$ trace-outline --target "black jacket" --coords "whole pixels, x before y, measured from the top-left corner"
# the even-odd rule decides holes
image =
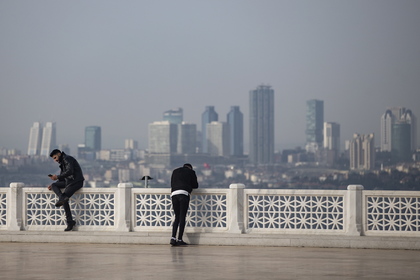
[[[76,159],[71,156],[67,155],[63,152],[62,152],[60,157],[59,160],[59,166],[61,170],[60,175],[57,176],[58,180],[62,181],[65,180],[67,185],[70,184],[77,182],[84,181],[84,178],[82,170],[79,164]]]
[[[195,171],[187,167],[181,167],[174,170],[171,177],[171,192],[173,192],[177,190],[184,190],[191,194],[192,190],[198,188],[198,184],[196,175]]]

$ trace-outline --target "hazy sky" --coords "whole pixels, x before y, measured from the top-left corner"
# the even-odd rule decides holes
[[[178,107],[184,108],[184,121],[195,123],[201,131],[201,115],[207,105],[214,105],[221,121],[225,121],[231,105],[238,105],[244,114],[246,151],[248,148],[249,91],[263,83],[271,85],[275,92],[275,128],[276,150],[305,144],[306,101],[310,99],[324,100],[324,120],[341,124],[341,141],[349,140],[353,133],[374,133],[379,146],[380,118],[388,106],[403,106],[409,108],[420,119],[420,1],[386,0],[336,1],[225,0],[191,1],[178,0],[156,1],[39,1],[0,0],[0,147],[17,148],[26,153],[30,128],[35,121],[55,121],[57,125],[57,144],[69,144],[74,154],[77,143],[84,143],[84,127],[97,124],[102,127],[102,148],[124,148],[124,139],[131,138],[139,141],[140,148],[147,148],[148,123],[161,120],[164,111]]]

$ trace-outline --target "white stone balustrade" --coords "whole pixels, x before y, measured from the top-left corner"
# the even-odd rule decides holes
[[[227,189],[198,189],[193,192],[188,215],[186,232],[252,234],[280,234],[364,236],[420,236],[420,193],[405,191],[365,191],[361,185],[350,185],[347,190],[297,190],[275,189],[246,189],[243,184],[233,184]],[[169,188],[133,188],[132,183],[120,183],[117,188],[82,188],[70,200],[78,231],[150,232],[170,232],[173,216]],[[54,207],[57,196],[46,188],[35,188],[25,187],[23,183],[11,183],[9,188],[0,188],[0,231],[62,231],[65,224],[64,209]]]

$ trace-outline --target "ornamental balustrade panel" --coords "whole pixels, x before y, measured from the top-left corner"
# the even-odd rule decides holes
[[[342,233],[345,231],[346,219],[345,213],[346,209],[345,191],[302,190],[257,190],[245,189],[245,220],[247,231],[276,232],[284,232],[307,233],[313,232],[326,233]]]
[[[299,234],[336,234],[382,236],[420,236],[420,193],[403,191],[365,191],[362,186],[349,186],[349,190],[286,190],[248,189],[231,185],[230,189],[198,189],[193,192],[187,219],[186,232],[216,232],[249,233],[254,232],[276,234],[288,233]],[[77,229],[81,231],[170,231],[173,219],[173,213],[169,189],[132,188],[132,184],[119,184],[119,188],[84,188],[75,193],[70,202],[73,216],[77,222]],[[24,187],[22,183],[12,183],[10,188],[0,188],[0,230],[62,230],[66,223],[64,209],[55,207],[57,196],[45,188]]]
[[[186,232],[192,231],[196,232],[201,230],[212,231],[227,230],[228,224],[227,216],[228,206],[227,199],[228,193],[228,189],[201,189],[194,190],[191,197],[190,204],[186,220]],[[133,227],[134,231],[150,230],[165,231],[170,230],[174,217],[169,189],[132,189],[133,204],[132,202],[134,215],[133,222]]]
[[[77,222],[77,226],[86,230],[106,230],[113,229],[115,225],[115,188],[83,188],[74,194],[70,200],[70,207],[72,211],[73,217]],[[24,208],[23,215],[24,226],[27,230],[56,229],[61,230],[66,225],[65,214],[63,207],[55,208],[55,204],[58,200],[55,194],[45,188],[23,188],[23,195],[24,200],[23,207]]]
[[[380,234],[393,235],[414,235],[419,236],[420,230],[420,192],[400,191],[363,191],[363,214],[365,235],[376,235]]]
[[[0,188],[0,229],[6,228],[7,224],[7,195],[8,189],[4,188]]]

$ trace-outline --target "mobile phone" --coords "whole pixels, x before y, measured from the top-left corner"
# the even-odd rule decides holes
[[[49,178],[50,177],[54,176],[52,174],[48,174]]]

